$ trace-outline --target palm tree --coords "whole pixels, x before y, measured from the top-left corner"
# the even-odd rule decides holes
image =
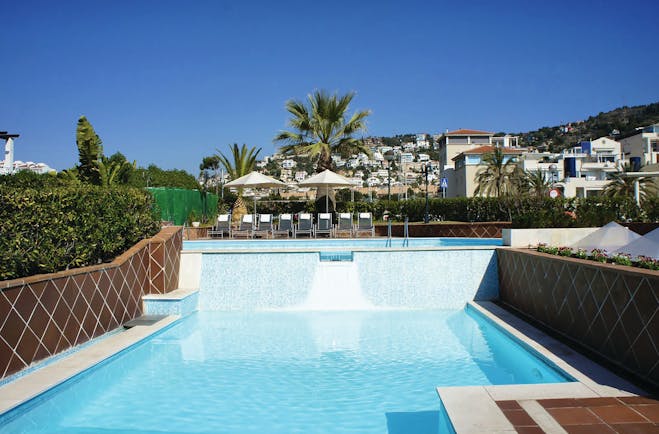
[[[500,196],[514,193],[518,187],[521,174],[521,170],[517,165],[513,158],[505,159],[506,156],[501,148],[495,147],[491,153],[486,154],[483,158],[486,167],[482,168],[477,172],[476,177],[477,186],[475,190],[475,195],[479,195],[500,197]]]
[[[366,127],[365,119],[371,112],[367,110],[356,112],[347,120],[347,110],[354,96],[353,91],[340,97],[336,94],[330,95],[325,91],[321,90],[308,95],[308,105],[301,101],[295,100],[286,101],[286,109],[292,115],[288,123],[294,131],[282,131],[275,137],[274,141],[283,143],[281,150],[283,154],[294,155],[307,154],[317,159],[316,171],[320,172],[326,169],[332,169],[333,163],[331,156],[335,152],[347,158],[352,154],[362,152],[370,156],[370,149],[365,146],[362,140],[352,137],[357,133],[365,131]]]
[[[240,148],[234,143],[231,148],[232,161],[220,151],[216,155],[219,159],[219,161],[225,169],[230,178],[234,180],[248,174],[254,170],[257,158],[262,148],[249,148],[244,144]],[[242,216],[247,214],[247,209],[242,196],[242,189],[239,189],[237,198],[233,206],[232,219],[233,224],[239,222]]]
[[[527,191],[531,195],[537,197],[547,197],[552,186],[552,182],[547,177],[545,173],[539,170],[533,171],[523,171],[521,191]]]
[[[93,127],[85,116],[81,116],[78,121],[76,132],[76,142],[78,149],[79,156],[78,175],[81,181],[98,185],[100,182],[100,176],[98,170],[97,163],[103,154],[102,145],[102,141],[95,131]]]
[[[647,198],[657,196],[657,191],[656,186],[651,177],[635,177],[627,176],[626,173],[632,171],[630,164],[624,164],[622,172],[614,173],[610,175],[611,182],[606,186],[603,192],[607,197],[634,197],[635,193],[635,184],[638,180],[639,186],[640,201],[644,202]]]

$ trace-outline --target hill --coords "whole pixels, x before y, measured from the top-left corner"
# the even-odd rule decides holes
[[[564,125],[549,127],[544,127],[534,131],[514,134],[520,136],[520,145],[547,149],[552,152],[558,152],[566,148],[573,146],[582,141],[593,139],[604,136],[609,136],[615,139],[620,139],[637,133],[636,128],[653,124],[659,122],[659,102],[631,107],[624,106],[608,112],[602,112],[583,121],[577,121]]]

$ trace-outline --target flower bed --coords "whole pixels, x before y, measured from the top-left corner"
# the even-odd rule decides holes
[[[538,252],[551,254],[566,257],[591,260],[603,263],[609,263],[629,266],[653,270],[659,270],[659,260],[649,257],[643,256],[639,256],[633,259],[631,255],[623,253],[617,253],[609,255],[605,249],[593,249],[589,251],[580,248],[576,249],[564,246],[562,247],[549,246],[545,244],[539,244],[537,248]]]

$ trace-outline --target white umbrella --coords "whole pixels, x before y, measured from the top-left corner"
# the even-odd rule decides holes
[[[297,185],[305,187],[316,187],[320,188],[324,187],[327,189],[326,200],[326,212],[328,212],[328,203],[329,187],[341,187],[354,186],[353,182],[342,176],[328,169],[324,170],[324,171],[302,181]]]
[[[616,253],[624,253],[632,255],[632,257],[644,256],[651,257],[655,259],[659,259],[659,228],[658,228],[623,246],[616,250]]]
[[[244,188],[275,188],[279,187],[282,188],[288,186],[283,182],[255,171],[253,171],[248,174],[224,184],[225,187]],[[256,214],[256,194],[254,197],[254,214]]]
[[[571,245],[571,247],[580,248],[587,250],[598,249],[603,249],[612,252],[629,243],[637,239],[641,238],[641,236],[625,227],[614,222],[611,222]]]

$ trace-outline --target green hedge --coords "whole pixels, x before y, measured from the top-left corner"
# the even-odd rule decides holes
[[[154,235],[159,229],[159,219],[154,210],[153,198],[146,191],[132,188],[105,188],[90,186],[66,187],[54,187],[46,189],[0,187],[0,220],[2,229],[0,235],[0,281],[42,273],[49,273],[109,261],[125,251],[142,239]]]
[[[601,226],[611,221],[659,221],[659,199],[655,198],[646,201],[640,209],[631,198],[619,198],[597,197],[579,199],[575,198],[537,198],[520,196],[508,198],[451,198],[447,199],[435,198],[429,199],[429,216],[431,220],[443,220],[468,222],[511,221],[514,228],[575,227]],[[406,201],[382,200],[371,202],[338,202],[337,211],[361,212],[370,211],[380,220],[386,210],[395,221],[401,221],[407,216],[411,222],[423,221],[425,212],[425,199],[411,199]]]

